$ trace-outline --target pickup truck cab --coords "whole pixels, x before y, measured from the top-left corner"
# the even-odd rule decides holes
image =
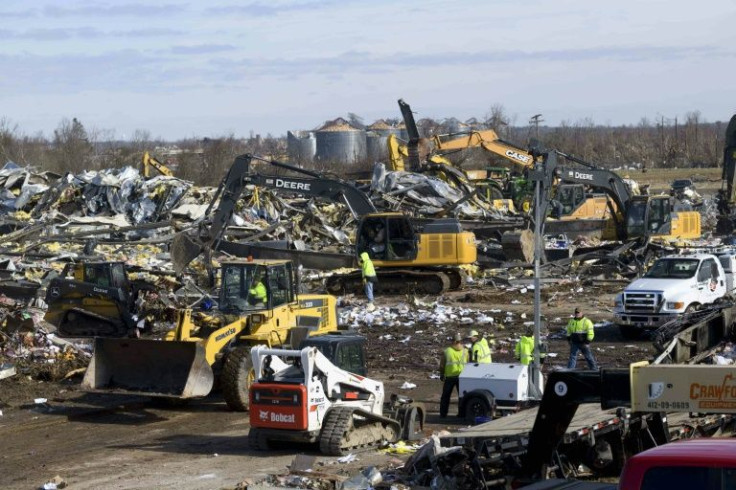
[[[651,268],[640,278],[628,285],[623,292],[616,296],[614,308],[614,321],[619,327],[623,336],[629,338],[637,336],[645,329],[655,329],[679,315],[696,310],[702,306],[713,303],[730,292],[728,284],[733,283],[727,277],[719,257],[704,253],[700,254],[666,256],[655,261]]]
[[[736,489],[736,439],[728,438],[705,438],[673,442],[647,450],[634,456],[628,460],[620,477],[618,488],[624,490],[699,489]]]

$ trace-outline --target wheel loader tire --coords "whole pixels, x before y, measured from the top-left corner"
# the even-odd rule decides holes
[[[242,346],[234,349],[226,356],[221,375],[221,386],[224,400],[229,408],[234,411],[247,411],[249,406],[249,388],[252,381],[252,361],[250,353],[250,346]]]

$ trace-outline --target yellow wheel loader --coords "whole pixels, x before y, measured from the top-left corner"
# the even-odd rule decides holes
[[[161,340],[99,337],[95,339],[94,354],[81,385],[89,391],[120,392],[149,396],[184,399],[207,396],[217,379],[227,405],[234,410],[247,411],[249,387],[253,379],[250,351],[253,346],[282,347],[298,346],[305,337],[337,331],[336,297],[328,295],[298,295],[294,272],[290,261],[240,260],[223,262],[220,272],[218,305],[208,312],[194,312],[190,309],[180,311],[176,328]]]

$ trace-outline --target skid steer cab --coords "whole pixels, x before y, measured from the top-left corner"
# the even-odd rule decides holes
[[[317,346],[309,346],[298,350],[272,349],[258,345],[251,350],[256,381],[251,388],[251,399],[249,444],[255,450],[268,450],[272,441],[294,441],[319,444],[321,452],[330,455],[343,455],[355,450],[401,439],[414,440],[423,437],[424,407],[405,397],[393,395],[385,403],[383,383],[340,368],[328,359],[324,352],[337,354],[338,360],[356,351],[345,346],[356,345],[349,335]]]
[[[246,411],[249,403],[249,388],[253,378],[250,349],[257,344],[272,347],[297,346],[308,337],[337,331],[336,297],[328,295],[298,295],[292,264],[286,261],[237,260],[223,263],[220,272],[220,290],[217,308],[208,312],[179,311],[177,326],[161,340],[96,338],[93,357],[82,383],[83,388],[94,391],[123,392],[159,397],[186,399],[209,395],[217,378],[227,405],[233,410]]]
[[[130,281],[125,264],[121,262],[96,262],[67,264],[59,276],[51,280],[47,288],[46,301],[48,309],[44,319],[57,328],[57,336],[69,338],[107,337],[120,337],[135,336],[136,332],[135,303],[142,291],[156,289],[151,285],[142,281]]]

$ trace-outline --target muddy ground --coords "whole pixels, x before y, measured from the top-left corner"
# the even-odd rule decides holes
[[[284,471],[297,453],[317,456],[317,470],[346,475],[355,474],[362,466],[375,465],[382,467],[401,464],[400,457],[373,452],[361,453],[358,461],[348,464],[335,463],[335,458],[322,457],[314,447],[293,446],[265,454],[254,452],[247,448],[248,414],[229,412],[218,394],[180,408],[163,406],[145,398],[83,393],[79,388],[80,375],[61,381],[43,381],[43,370],[37,368],[0,381],[0,437],[3,441],[0,453],[0,488],[37,488],[56,475],[63,477],[72,489],[179,488],[183,489],[234,488],[245,480],[258,480],[266,475]],[[385,381],[387,393],[400,392],[423,402],[429,411],[426,434],[461,427],[463,423],[440,423],[437,414],[441,382],[430,377],[436,373],[439,354],[455,331],[466,332],[472,325],[462,324],[459,319],[437,325],[429,321],[411,326],[364,325],[356,329],[368,338],[368,366],[370,376]],[[415,298],[412,309],[427,308],[427,303],[491,311],[497,321],[480,329],[496,340],[494,360],[500,362],[512,361],[513,342],[524,327],[523,322],[532,319],[533,293],[484,287],[471,288],[439,298]],[[542,290],[543,314],[548,321],[551,358],[545,364],[544,371],[567,364],[567,343],[559,335],[575,305],[582,307],[597,324],[610,320],[613,295],[621,285],[596,286],[571,281],[544,286]],[[653,352],[649,341],[624,341],[613,326],[602,326],[596,329],[595,349],[599,363],[604,366],[624,366],[633,361],[650,357]],[[398,308],[407,298],[379,298],[378,308]],[[413,390],[399,389],[406,382],[417,384]],[[358,304],[360,299],[344,298],[343,304]],[[503,322],[506,312],[513,312],[514,321]],[[34,403],[35,398],[47,398],[46,403]],[[66,366],[55,366],[56,374]]]

